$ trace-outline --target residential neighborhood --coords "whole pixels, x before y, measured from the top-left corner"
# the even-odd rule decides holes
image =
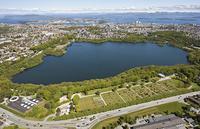
[[[0,0],[0,129],[200,129],[200,0],[83,0]]]
[[[15,25],[15,24],[11,25],[1,24],[0,27],[2,28],[6,27],[8,29],[6,33],[0,33],[0,63],[7,61],[15,61],[21,58],[25,57],[29,57],[37,55],[31,48],[38,45],[46,42],[51,39],[58,37],[64,36],[66,34],[72,35],[72,34],[76,35],[75,38],[80,39],[98,39],[115,38],[119,38],[123,39],[123,38],[127,37],[127,34],[136,34],[147,35],[153,32],[162,31],[172,31],[185,32],[191,37],[196,39],[200,38],[200,25],[167,25],[153,24],[149,24],[138,22],[133,23],[135,24],[115,24],[109,23],[89,25],[82,25],[74,27],[71,30],[72,26],[70,25],[66,25],[61,22],[58,24],[54,24],[50,21],[45,21],[49,24],[40,25],[36,24],[19,24]],[[197,48],[200,46],[192,46]],[[55,23],[56,21],[52,22]]]

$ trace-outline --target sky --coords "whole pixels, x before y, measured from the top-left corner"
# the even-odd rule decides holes
[[[150,9],[158,7],[159,9],[170,10],[173,8],[176,8],[173,10],[179,10],[179,8],[183,8],[187,10],[196,9],[196,10],[200,10],[200,0],[0,0],[0,9],[23,9],[32,10],[30,9],[41,10],[82,10],[87,9],[89,10],[94,9],[98,10],[103,9],[126,9],[143,10],[149,8],[147,9],[151,8]]]

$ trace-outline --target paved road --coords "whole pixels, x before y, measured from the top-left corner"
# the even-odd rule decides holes
[[[197,95],[195,94],[200,94],[200,91],[196,92],[193,92],[181,95],[171,97],[158,100],[131,106],[118,109],[101,113],[96,114],[88,116],[83,119],[77,119],[79,118],[74,119],[57,121],[39,121],[27,120],[17,116],[10,112],[4,109],[0,108],[0,114],[3,114],[3,117],[7,119],[20,126],[32,129],[63,129],[67,127],[74,127],[82,129],[89,129],[93,127],[98,122],[108,118],[118,116],[132,112],[138,111],[143,109],[159,105],[163,104],[177,101],[181,101],[188,96]],[[91,121],[90,120],[94,115],[95,119]]]

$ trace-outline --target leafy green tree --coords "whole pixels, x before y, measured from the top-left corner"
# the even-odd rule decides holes
[[[117,88],[115,87],[111,90],[114,92],[118,91],[117,90]]]
[[[96,91],[95,94],[99,96],[101,92],[100,91]]]
[[[57,108],[56,111],[56,116],[59,116],[61,112],[60,108]]]
[[[121,127],[124,129],[129,129],[128,125],[125,125]]]
[[[80,99],[81,98],[77,95],[75,95],[72,100],[75,106],[76,105],[77,105]]]
[[[44,107],[49,110],[50,108],[51,110],[52,106],[50,102],[46,102],[48,103],[45,103]]]

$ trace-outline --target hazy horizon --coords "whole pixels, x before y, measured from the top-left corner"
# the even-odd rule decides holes
[[[89,13],[97,12],[96,13],[123,12],[200,12],[200,1],[198,0],[171,0],[167,1],[163,0],[156,0],[152,1],[148,0],[122,0],[118,1],[112,0],[100,0],[102,1],[96,0],[58,0],[54,1],[44,0],[14,0],[16,1],[10,0],[0,0],[0,14],[7,14],[5,13],[12,14],[23,14],[27,13],[28,14],[33,13],[37,14],[38,13]]]

